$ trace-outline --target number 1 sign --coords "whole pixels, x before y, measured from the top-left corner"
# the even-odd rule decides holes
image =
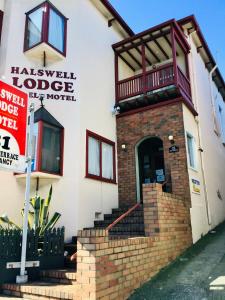
[[[26,168],[25,158],[26,152],[26,138],[27,116],[28,97],[27,94],[21,91],[16,88],[5,83],[0,80],[0,169],[3,169],[15,172],[24,172]]]

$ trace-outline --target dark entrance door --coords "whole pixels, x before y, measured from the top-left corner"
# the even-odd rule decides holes
[[[164,156],[163,151],[163,143],[161,139],[154,137],[153,138],[149,138],[145,140],[139,145],[138,150],[139,172],[140,194],[140,198],[142,202],[142,184],[145,183],[163,183],[165,180]]]

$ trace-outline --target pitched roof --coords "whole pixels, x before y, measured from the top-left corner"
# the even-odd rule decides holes
[[[34,121],[35,123],[39,121],[42,121],[54,126],[61,128],[63,128],[63,126],[48,112],[42,105],[38,110],[34,112]]]
[[[198,52],[199,52],[202,58],[205,63],[205,65],[209,72],[216,66],[216,63],[212,54],[205,39],[198,23],[194,15],[191,15],[177,21],[180,26],[188,31],[188,33],[194,32],[196,33],[196,37],[195,41],[197,45]],[[216,85],[224,100],[225,102],[225,83],[223,78],[218,67],[217,68],[213,74],[212,78]]]

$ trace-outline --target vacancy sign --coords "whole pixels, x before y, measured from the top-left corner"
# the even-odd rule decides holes
[[[26,168],[26,161],[25,157],[26,151],[26,134],[27,114],[28,98],[27,94],[21,91],[16,88],[5,83],[0,80],[0,169],[8,170],[15,172],[24,172]]]

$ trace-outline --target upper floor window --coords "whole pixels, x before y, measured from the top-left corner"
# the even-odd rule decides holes
[[[188,154],[189,166],[194,169],[198,168],[197,167],[196,162],[196,150],[194,137],[190,134],[188,132],[186,136],[187,140],[187,146]]]
[[[87,149],[86,158],[86,177],[103,181],[115,183],[116,182],[115,163],[115,143],[107,139],[89,131],[87,131],[87,138],[86,145]]]
[[[225,144],[225,122],[224,113],[222,108],[219,104],[218,109],[218,114],[220,115],[218,115],[220,130],[221,135],[222,143]]]
[[[47,44],[65,56],[66,54],[66,36],[67,18],[53,6],[50,2],[47,1],[28,12],[26,15],[25,39],[24,46],[24,52],[42,43],[46,43]]]

